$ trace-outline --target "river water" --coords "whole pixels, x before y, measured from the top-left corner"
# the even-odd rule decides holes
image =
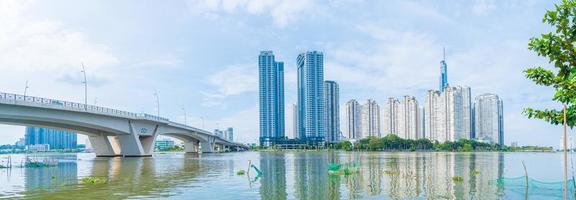
[[[0,169],[0,198],[47,199],[307,199],[522,199],[526,197],[523,189],[503,184],[495,180],[501,177],[519,177],[525,175],[521,161],[525,162],[530,178],[545,182],[562,181],[562,153],[449,153],[439,152],[423,153],[343,152],[316,151],[294,152],[245,152],[210,154],[192,154],[176,153],[156,154],[152,157],[142,158],[98,158],[91,154],[84,153],[74,154],[48,154],[34,155],[35,159],[47,158],[59,161],[57,167],[31,168],[20,168],[19,163],[24,159],[25,155],[0,155],[0,160],[5,161],[6,157],[11,156],[14,166],[10,169]],[[359,172],[347,175],[328,175],[329,163],[354,163],[359,166]],[[549,194],[534,192],[529,195],[531,199],[553,199],[562,198],[561,191],[554,191]],[[79,180],[85,177],[104,177],[107,182],[103,184],[86,184]],[[253,168],[246,175],[237,175],[238,170],[247,170],[249,161],[263,172],[259,177]],[[454,176],[461,176],[463,181],[453,181]]]

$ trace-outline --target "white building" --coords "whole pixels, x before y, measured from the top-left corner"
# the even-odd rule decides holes
[[[362,117],[361,125],[362,129],[361,134],[363,139],[369,136],[381,137],[380,130],[381,132],[380,121],[380,110],[379,106],[376,101],[372,99],[368,99],[366,103],[362,107]]]
[[[346,130],[347,138],[350,139],[360,139],[361,137],[361,105],[354,99],[350,100],[346,103]]]
[[[400,137],[407,139],[417,139],[421,138],[420,134],[419,111],[418,103],[414,96],[404,96],[402,101],[398,110],[399,111],[398,120],[398,133]]]
[[[433,90],[429,90],[426,96],[424,108],[424,133],[425,137],[431,140],[436,140],[440,142],[451,141],[456,141],[460,139],[471,139],[472,133],[472,126],[473,122],[471,100],[470,101],[471,91],[470,87],[464,86],[459,86],[455,87],[446,87],[443,93]]]
[[[393,134],[399,135],[398,128],[398,121],[399,117],[398,114],[399,114],[398,110],[400,106],[400,102],[396,99],[392,97],[390,97],[384,106],[383,111],[383,117],[382,115],[383,121],[382,125],[383,127],[383,132],[382,132],[384,135]]]
[[[497,95],[493,94],[483,94],[476,97],[474,107],[475,105],[475,131],[476,139],[487,142],[496,143],[502,145],[504,144],[503,123],[503,102]]]

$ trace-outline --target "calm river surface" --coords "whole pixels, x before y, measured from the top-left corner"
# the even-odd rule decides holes
[[[522,160],[526,163],[530,177],[542,181],[559,181],[562,177],[562,153],[445,153],[441,152],[423,153],[339,152],[315,151],[295,152],[245,152],[197,155],[178,153],[156,154],[152,157],[144,158],[97,158],[92,154],[68,154],[38,155],[59,160],[58,167],[0,169],[0,198],[45,199],[227,199],[484,199],[525,199],[523,189],[504,185],[494,180],[500,177],[518,177],[523,176]],[[328,163],[359,163],[360,169],[358,173],[345,176],[328,175]],[[108,183],[91,185],[81,183],[82,177],[106,177]],[[250,176],[237,174],[238,170],[247,170],[249,160],[264,173],[257,178],[254,170],[250,170]],[[530,199],[557,199],[563,196],[546,196],[542,193],[530,194]],[[24,155],[11,155],[15,166],[24,159]],[[456,182],[451,179],[455,176],[461,176],[464,181]],[[10,155],[0,155],[1,160]]]

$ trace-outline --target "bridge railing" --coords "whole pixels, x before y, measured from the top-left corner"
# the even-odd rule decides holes
[[[57,109],[91,113],[107,115],[111,116],[127,118],[136,119],[142,119],[162,122],[169,123],[169,119],[143,113],[134,113],[120,110],[97,106],[65,101],[53,99],[21,95],[8,93],[0,93],[0,103],[7,104],[22,105],[39,107]]]

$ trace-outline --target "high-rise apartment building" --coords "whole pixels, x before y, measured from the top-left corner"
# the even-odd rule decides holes
[[[399,120],[399,112],[400,102],[396,99],[392,97],[390,97],[384,106],[382,119],[383,117],[383,125],[382,123],[383,130],[382,134],[386,135],[390,134],[394,134],[399,135],[399,131],[398,129],[399,123],[398,118]]]
[[[441,142],[446,140],[443,126],[441,126],[442,112],[444,112],[442,104],[442,100],[440,91],[432,90],[428,90],[425,98],[424,107],[424,137],[430,140],[436,140]]]
[[[346,130],[347,138],[350,139],[359,139],[362,137],[361,134],[361,105],[354,99],[350,100],[346,103]]]
[[[440,142],[451,141],[456,141],[462,139],[471,139],[473,129],[472,128],[473,121],[471,101],[470,99],[471,93],[471,88],[464,86],[458,86],[456,87],[446,87],[444,92],[429,90],[426,97],[424,108],[424,133],[425,137],[432,140],[436,140]]]
[[[483,94],[476,97],[474,106],[475,114],[475,131],[476,139],[487,142],[494,143],[502,145],[504,144],[503,121],[503,103],[501,99],[497,95],[493,94]]]
[[[307,51],[309,52],[302,53],[297,57],[298,95],[298,125],[299,139],[306,141],[308,143],[324,143],[326,134],[325,119],[324,80],[323,53],[318,51]]]
[[[403,138],[408,139],[413,139],[413,140],[421,138],[420,133],[420,115],[419,111],[418,102],[413,96],[404,96],[404,97],[400,104],[398,111],[398,135]]]
[[[259,57],[259,109],[260,131],[260,145],[265,146],[269,146],[274,144],[276,140],[284,138],[285,134],[284,132],[285,128],[284,113],[284,62],[277,62],[272,51],[261,51]]]
[[[49,149],[46,150],[69,149],[77,149],[77,134],[73,132],[53,129],[37,127],[26,127],[25,134],[25,146],[44,145],[48,145]]]
[[[372,99],[368,99],[366,103],[362,106],[361,121],[362,132],[361,134],[363,138],[370,136],[381,137],[380,116],[380,110],[379,106],[376,101]]]
[[[324,81],[324,97],[325,101],[326,121],[326,141],[331,143],[340,141],[340,124],[339,101],[339,88],[338,84],[334,81]]]

